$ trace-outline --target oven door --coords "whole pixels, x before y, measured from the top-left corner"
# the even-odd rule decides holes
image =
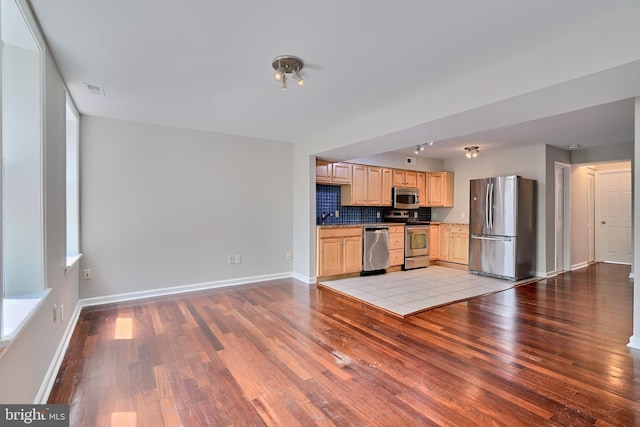
[[[429,255],[429,226],[405,226],[405,258],[420,256],[425,256]]]

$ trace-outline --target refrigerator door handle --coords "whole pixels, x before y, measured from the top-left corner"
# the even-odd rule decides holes
[[[472,235],[471,238],[474,239],[480,240],[495,241],[510,241],[513,239],[510,237],[494,237],[478,236]]]
[[[489,227],[489,200],[490,188],[491,184],[488,184],[487,189],[485,193],[485,217],[484,215],[485,223],[485,227],[488,231]]]
[[[489,211],[489,215],[490,229],[492,230],[494,225],[493,216],[494,193],[494,183],[491,183],[490,190],[490,198]]]

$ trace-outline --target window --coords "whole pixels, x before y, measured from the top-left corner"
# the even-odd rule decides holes
[[[67,272],[80,259],[79,241],[79,120],[78,113],[69,95],[67,93],[65,114],[66,118],[66,224],[66,242]]]
[[[22,0],[0,0],[1,57],[0,64],[2,72],[1,97],[1,134],[0,143],[2,155],[1,196],[0,208],[2,215],[1,228],[2,244],[1,271],[2,296],[1,339],[11,339],[42,301],[44,294],[44,270],[42,120],[42,44],[35,38],[25,14],[27,4]]]

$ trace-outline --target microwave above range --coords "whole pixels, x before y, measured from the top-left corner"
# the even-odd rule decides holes
[[[392,194],[393,208],[398,209],[419,209],[419,190],[415,188],[392,187]]]

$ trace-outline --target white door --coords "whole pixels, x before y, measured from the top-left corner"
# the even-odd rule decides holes
[[[597,205],[596,225],[597,257],[599,261],[616,263],[631,264],[632,217],[631,212],[631,170],[617,170],[615,171],[604,171],[598,172],[596,180]]]

